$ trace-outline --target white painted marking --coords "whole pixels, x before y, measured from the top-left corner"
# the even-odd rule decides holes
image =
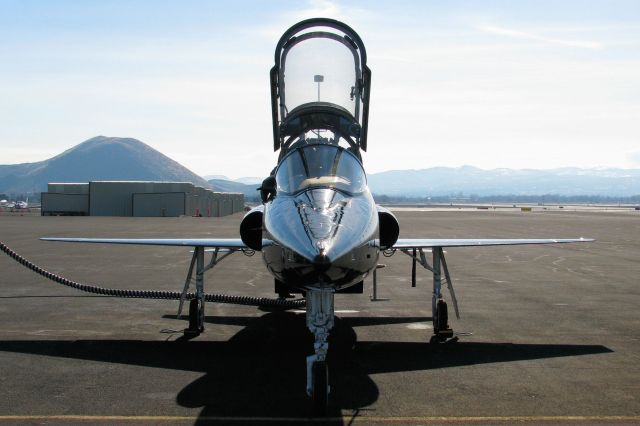
[[[431,329],[433,328],[431,324],[420,322],[418,323],[412,323],[407,325],[406,327],[411,330],[426,330]]]
[[[25,333],[28,335],[35,336],[79,336],[83,337],[90,336],[110,336],[114,333],[110,332],[91,330],[71,330],[65,329],[55,330],[46,329],[42,329]]]

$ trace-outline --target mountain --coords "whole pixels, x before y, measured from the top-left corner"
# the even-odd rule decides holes
[[[231,192],[242,193],[249,197],[254,198],[259,196],[257,189],[260,185],[260,183],[256,184],[245,184],[235,181],[226,180],[222,179],[212,179],[208,181],[208,182],[214,191],[221,192]]]
[[[249,185],[255,185],[260,186],[262,182],[266,176],[264,177],[243,177],[236,179],[234,179],[234,182],[236,182]]]
[[[501,169],[485,170],[470,166],[464,166],[456,168],[439,167],[417,170],[395,170],[368,175],[368,183],[372,193],[380,195],[418,197],[458,194],[485,196],[492,195],[536,195],[553,194],[566,196],[585,195],[620,196],[631,196],[640,194],[640,169],[617,169],[613,168],[599,169],[564,168],[544,170],[524,169],[520,170],[510,169]]]
[[[192,182],[196,185],[209,188],[209,184],[202,178],[168,157],[140,141],[132,138],[96,136],[52,158],[41,162],[10,165],[0,165],[0,192],[9,193],[25,193],[46,191],[48,182],[87,182],[93,180],[136,180]]]
[[[456,168],[439,167],[417,170],[398,170],[369,174],[368,183],[373,195],[420,197],[459,195],[491,196],[508,195],[530,196],[550,194],[564,196],[594,196],[625,197],[640,195],[640,169],[597,169],[563,168],[545,170],[523,169],[501,169],[485,170],[470,166],[464,166]],[[225,179],[212,179],[208,181],[216,191],[242,192],[249,197],[256,197],[260,183],[248,185]]]
[[[204,175],[203,178],[208,181],[214,179],[227,180],[227,181],[231,180],[231,179],[224,175]]]
[[[243,177],[235,179],[231,179],[224,175],[217,175],[214,174],[210,175],[204,175],[203,178],[208,181],[213,180],[222,180],[231,182],[235,182],[244,184],[251,185],[257,184],[259,186],[265,177]]]

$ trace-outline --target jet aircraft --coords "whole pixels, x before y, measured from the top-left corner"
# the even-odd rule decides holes
[[[457,316],[458,308],[443,249],[447,247],[464,247],[585,242],[594,240],[582,238],[548,239],[399,239],[399,223],[391,211],[376,205],[368,187],[360,152],[367,150],[371,71],[367,65],[367,54],[361,38],[352,28],[336,20],[315,17],[295,24],[282,35],[275,48],[275,64],[270,72],[274,152],[280,151],[276,168],[259,189],[263,203],[247,213],[240,224],[240,239],[123,239],[101,238],[42,238],[47,241],[184,246],[194,247],[190,273],[196,265],[196,294],[190,305],[190,331],[196,334],[204,330],[204,272],[216,264],[218,253],[261,251],[265,266],[274,278],[276,292],[283,298],[292,293],[303,293],[306,303],[306,323],[314,338],[314,353],[307,358],[307,393],[312,399],[314,407],[321,412],[326,408],[330,391],[327,365],[328,339],[334,323],[334,296],[346,292],[362,292],[363,279],[376,271],[380,254],[399,251],[412,257],[414,283],[416,262],[433,273],[432,311],[434,342],[446,340],[454,334],[448,323],[448,309],[442,290],[443,283],[447,285]],[[205,264],[205,250],[214,251],[211,263]]]
[[[16,209],[20,210],[24,210],[29,208],[28,199],[27,197],[26,201],[19,201],[15,202],[14,207]]]

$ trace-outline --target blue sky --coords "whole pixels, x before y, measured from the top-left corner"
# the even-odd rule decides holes
[[[268,75],[279,34],[299,20],[320,15],[342,20],[358,31],[366,45],[373,75],[368,153],[363,157],[368,171],[471,164],[483,168],[640,167],[640,1],[306,1],[23,1],[0,0],[0,164],[41,161],[96,135],[136,137],[200,174],[221,174],[233,177],[266,175],[275,164],[276,156],[272,151]]]

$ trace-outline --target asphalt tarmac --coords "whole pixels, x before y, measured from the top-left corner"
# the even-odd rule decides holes
[[[411,259],[401,253],[379,260],[387,267],[378,271],[378,297],[385,300],[371,301],[371,278],[365,280],[365,294],[336,296],[337,319],[331,343],[330,365],[331,403],[327,424],[640,424],[640,212],[538,211],[531,212],[482,210],[478,211],[397,211],[402,237],[501,238],[594,237],[596,242],[567,245],[447,249],[446,256],[460,304],[462,319],[455,320],[450,303],[450,322],[459,339],[456,343],[431,344],[431,273],[419,269],[416,289],[411,287]],[[85,294],[46,280],[0,253],[0,423],[93,424],[300,423],[311,413],[305,393],[305,357],[312,349],[302,312],[268,312],[252,307],[208,303],[205,333],[189,341],[180,337],[187,321],[176,318],[177,301],[122,299]],[[188,248],[71,244],[38,241],[40,236],[123,237],[236,237],[242,214],[221,218],[131,218],[0,216],[0,241],[43,268],[80,282],[114,288],[181,290],[191,256]],[[237,253],[206,274],[205,285],[207,292],[273,297],[273,283],[258,254],[251,258]]]

